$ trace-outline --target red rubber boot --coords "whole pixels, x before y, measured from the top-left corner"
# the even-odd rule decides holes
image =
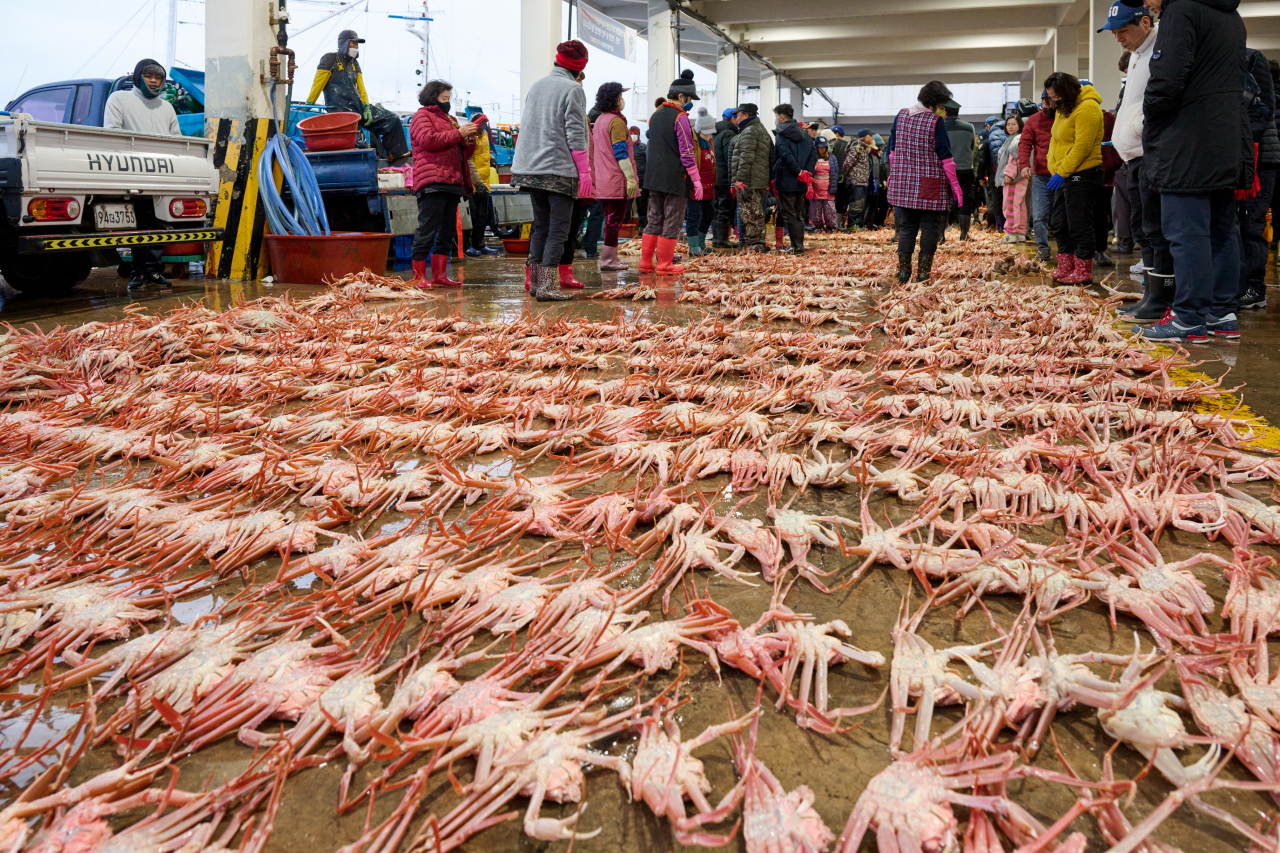
[[[461,287],[463,283],[448,278],[447,273],[447,265],[449,258],[443,255],[431,254],[431,264],[432,278],[431,283],[433,286],[456,287]]]
[[[659,238],[657,249],[657,274],[663,276],[674,276],[683,274],[686,269],[682,266],[673,264],[673,259],[677,243],[676,239],[669,239]]]
[[[1070,279],[1074,274],[1076,265],[1078,262],[1074,255],[1059,253],[1057,259],[1057,266],[1052,278],[1056,283],[1070,283]]]
[[[525,270],[524,288],[527,293],[530,292],[531,286],[531,272],[532,268],[526,261]]]
[[[776,251],[781,252],[786,248],[784,242],[786,233],[786,229],[783,227],[775,227],[775,247]]]
[[[642,249],[641,258],[638,268],[638,272],[643,273],[651,273],[655,272],[654,257],[658,243],[659,237],[653,234],[646,233],[642,235]]]
[[[1093,283],[1093,276],[1092,272],[1093,262],[1092,258],[1076,258],[1071,276],[1064,281],[1067,283],[1081,285],[1088,285]]]
[[[573,275],[573,268],[572,264],[560,264],[558,268],[559,284],[561,288],[581,289],[586,286],[583,283],[575,279]]]
[[[419,261],[415,260],[410,262],[413,272],[413,278],[410,283],[420,289],[432,289],[432,284],[426,279],[426,261]]]

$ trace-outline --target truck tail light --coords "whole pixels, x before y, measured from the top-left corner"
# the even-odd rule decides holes
[[[81,205],[76,199],[68,198],[37,198],[30,201],[28,205],[28,213],[34,220],[47,222],[56,221],[75,221],[80,219],[81,211]]]
[[[205,216],[207,209],[206,202],[202,199],[191,198],[187,199],[174,199],[169,206],[170,215],[175,218],[196,218]]]

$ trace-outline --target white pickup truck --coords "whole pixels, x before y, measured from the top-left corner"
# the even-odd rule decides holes
[[[207,224],[220,184],[212,156],[213,142],[202,137],[168,137],[60,123],[33,121],[28,114],[0,115],[0,273],[16,289],[33,294],[62,292],[84,280],[93,266],[112,266],[118,262],[117,248],[216,240],[222,235]]]

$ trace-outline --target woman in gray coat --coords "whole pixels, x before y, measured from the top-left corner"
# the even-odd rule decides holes
[[[534,83],[527,96],[521,116],[521,125],[512,165],[512,185],[531,195],[534,216],[527,263],[527,276],[531,294],[539,301],[566,301],[574,298],[558,289],[558,266],[570,229],[575,200],[580,197],[592,197],[594,192],[589,161],[589,130],[584,92],[576,77],[587,65],[587,48],[580,41],[572,40],[559,44],[554,67],[550,74]]]

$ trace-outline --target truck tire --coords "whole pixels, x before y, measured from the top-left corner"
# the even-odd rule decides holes
[[[0,273],[11,286],[27,295],[35,296],[61,294],[69,291],[87,278],[91,271],[91,252],[71,252],[27,255],[9,254],[0,254]]]

